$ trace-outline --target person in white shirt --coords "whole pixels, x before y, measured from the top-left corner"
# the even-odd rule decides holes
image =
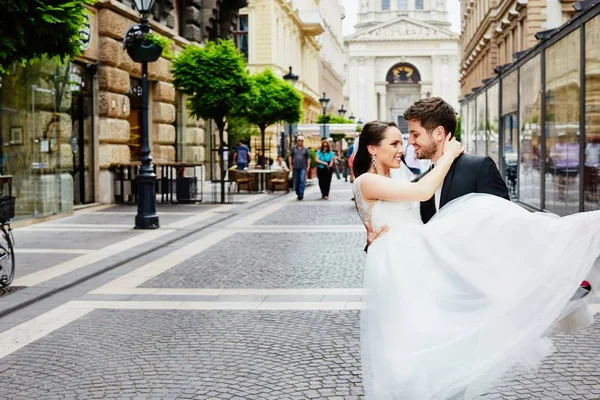
[[[278,156],[277,161],[270,166],[271,170],[281,170],[285,171],[289,170],[282,156]]]

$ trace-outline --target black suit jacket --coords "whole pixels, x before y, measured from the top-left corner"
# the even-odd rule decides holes
[[[463,154],[455,160],[446,177],[442,187],[440,203],[440,209],[449,202],[462,196],[472,193],[486,193],[510,200],[507,186],[493,160],[489,157],[477,156],[469,154]],[[421,218],[425,224],[435,215],[436,211],[434,197],[426,201],[421,203]],[[430,171],[428,171],[416,178],[413,182],[417,182]]]

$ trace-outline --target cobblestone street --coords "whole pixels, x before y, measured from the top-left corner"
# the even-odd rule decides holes
[[[321,201],[317,185],[308,186],[305,200],[299,203],[293,195],[236,195],[234,206],[159,206],[163,228],[153,232],[131,230],[134,208],[115,206],[77,212],[71,217],[16,230],[18,274],[14,284],[27,287],[0,300],[0,384],[3,399],[362,399],[360,355],[360,307],[364,261],[364,230],[354,208],[350,183],[334,180],[329,201]],[[557,351],[538,371],[518,374],[505,380],[480,399],[600,400],[600,318],[592,327],[572,335],[555,336]],[[29,306],[27,300],[40,295],[45,296]],[[599,299],[593,299],[595,310],[600,310]],[[43,249],[55,249],[44,254]]]

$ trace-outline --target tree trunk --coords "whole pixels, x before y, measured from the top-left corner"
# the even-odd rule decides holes
[[[261,133],[261,149],[263,157],[263,161],[267,160],[266,159],[265,139],[265,136],[266,126],[259,126]]]
[[[216,122],[219,133],[219,141],[220,141],[218,150],[219,158],[220,178],[219,176],[220,182],[220,194],[221,204],[225,204],[225,176],[226,172],[225,169],[224,156],[223,158],[224,152],[224,122],[222,119]]]

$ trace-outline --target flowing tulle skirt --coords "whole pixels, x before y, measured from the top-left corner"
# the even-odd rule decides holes
[[[407,225],[394,227],[369,247],[365,277],[365,293],[362,317],[363,376],[367,398],[414,400],[472,398],[490,388],[493,382],[515,365],[531,367],[553,351],[552,343],[546,336],[565,315],[582,305],[582,301],[571,301],[581,282],[597,270],[594,264],[600,255],[600,212],[583,213],[562,218],[547,214],[531,213],[510,202],[489,195],[469,195],[447,205],[426,225]],[[589,315],[578,317],[563,321],[563,326],[593,322]]]

